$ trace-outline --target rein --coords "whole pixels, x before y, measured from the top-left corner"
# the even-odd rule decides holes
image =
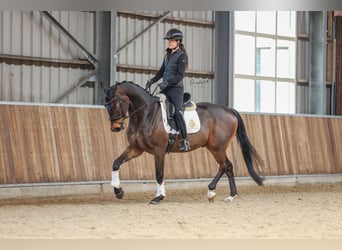
[[[138,108],[132,112],[127,115],[123,115],[122,105],[121,104],[122,102],[128,105],[130,104],[121,98],[117,96],[114,96],[111,100],[105,103],[104,106],[107,107],[115,101],[115,99],[119,99],[120,103],[120,109],[121,107],[120,114],[121,112],[120,116],[113,118],[114,117],[110,117],[110,120],[113,122],[117,120],[122,118],[124,120],[131,117],[136,113],[142,109],[149,103],[151,103],[155,101],[155,99],[151,100],[153,101],[146,102]]]

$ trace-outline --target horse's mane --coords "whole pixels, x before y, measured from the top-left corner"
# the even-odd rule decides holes
[[[154,97],[150,92],[146,91],[146,89],[141,86],[137,84],[132,81],[127,81],[125,80],[121,82],[115,82],[117,83],[113,86],[118,85],[127,84],[132,85],[136,87],[145,93],[152,97]]]

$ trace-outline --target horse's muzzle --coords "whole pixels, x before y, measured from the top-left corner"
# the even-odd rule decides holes
[[[111,125],[111,131],[114,132],[119,132],[125,128],[125,126],[123,122],[112,122]]]
[[[112,127],[111,130],[113,132],[120,132],[121,130],[121,128],[120,127],[116,128]]]

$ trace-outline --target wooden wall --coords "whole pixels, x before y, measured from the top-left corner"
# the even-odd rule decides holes
[[[96,181],[108,181],[111,177],[111,168],[113,160],[123,151],[127,144],[125,132],[115,133],[110,132],[108,117],[105,109],[101,107],[76,107],[0,104],[0,184],[15,184],[61,182]],[[265,166],[258,171],[263,175],[324,174],[342,173],[342,117],[285,116],[269,115],[242,114],[250,138],[264,160]],[[190,178],[211,178],[216,174],[217,165],[213,158],[205,149],[201,148],[190,153],[182,154],[171,154],[166,156],[165,179]],[[154,180],[154,167],[152,155],[145,154],[121,166],[120,174],[121,180]],[[234,164],[236,176],[248,176],[238,144],[235,139],[227,154]]]

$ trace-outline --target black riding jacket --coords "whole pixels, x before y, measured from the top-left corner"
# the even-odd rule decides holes
[[[166,54],[163,63],[158,72],[151,80],[153,81],[151,82],[156,82],[163,77],[163,81],[168,83],[168,87],[183,87],[183,79],[185,74],[186,64],[186,58],[184,52],[180,49],[176,50],[173,54],[170,48],[166,49]]]

